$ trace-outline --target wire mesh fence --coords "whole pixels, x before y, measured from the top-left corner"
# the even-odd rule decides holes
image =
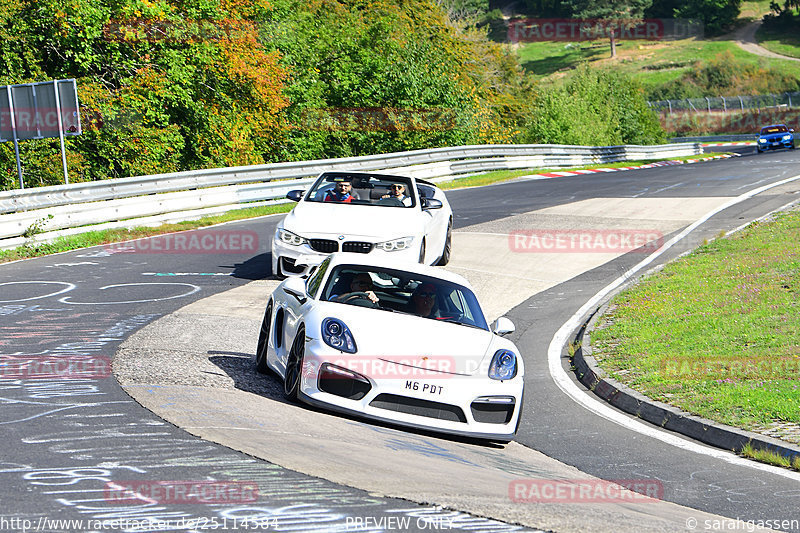
[[[786,92],[788,93],[777,94],[745,96],[711,97],[656,101],[647,103],[651,108],[660,113],[667,114],[693,112],[705,113],[718,112],[739,112],[751,110],[778,109],[800,108],[800,92]]]

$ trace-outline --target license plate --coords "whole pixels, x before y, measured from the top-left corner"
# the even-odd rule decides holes
[[[408,390],[417,391],[428,394],[435,395],[441,395],[443,392],[443,386],[416,381],[408,381],[408,379],[405,383],[405,389]]]

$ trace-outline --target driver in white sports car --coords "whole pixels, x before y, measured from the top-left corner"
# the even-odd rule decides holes
[[[371,277],[368,273],[364,272],[354,276],[350,284],[350,288],[351,292],[347,292],[342,294],[334,294],[328,299],[331,301],[337,301],[345,303],[363,295],[362,293],[367,295],[370,301],[377,304],[379,300],[373,289],[374,285]]]

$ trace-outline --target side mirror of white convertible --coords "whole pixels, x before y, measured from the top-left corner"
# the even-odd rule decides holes
[[[283,283],[283,291],[293,296],[302,304],[307,300],[305,289],[305,284],[304,280],[298,277],[289,277]]]
[[[499,317],[491,326],[492,332],[500,336],[504,336],[511,333],[515,332],[515,327],[512,321],[505,317]]]
[[[292,190],[287,193],[286,198],[293,201],[298,202],[302,199],[303,196],[305,191],[303,190]]]
[[[422,210],[433,209],[439,209],[443,207],[443,203],[440,200],[432,198],[423,197],[421,200]]]

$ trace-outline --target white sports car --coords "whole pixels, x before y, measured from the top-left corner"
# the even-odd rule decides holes
[[[296,259],[302,255],[315,254],[322,256],[339,251],[390,256],[395,260],[411,260],[419,263],[445,265],[449,261],[451,248],[452,212],[443,191],[430,182],[408,177],[352,172],[324,172],[308,191],[292,190],[286,197],[299,203],[278,225],[272,241],[272,273],[280,277],[307,274],[308,265],[296,265]]]
[[[274,290],[267,304],[256,351],[256,369],[263,373],[270,369],[283,378],[286,397],[329,409],[410,427],[501,442],[512,441],[518,427],[523,395],[523,362],[515,345],[501,336],[515,331],[512,322],[503,316],[490,326],[466,279],[438,268],[411,263],[399,263],[390,258],[349,253],[334,253],[324,259],[307,278],[289,277]]]

